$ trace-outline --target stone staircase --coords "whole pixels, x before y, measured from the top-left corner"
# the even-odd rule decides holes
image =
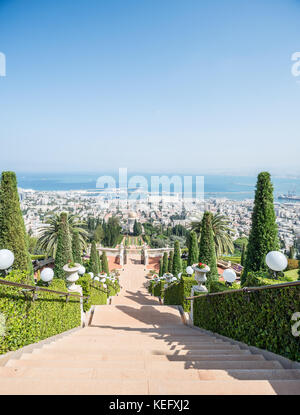
[[[34,350],[30,353],[24,353],[18,358],[8,360],[4,366],[0,367],[0,394],[112,394],[116,395],[141,394],[300,394],[300,370],[285,370],[278,361],[267,361],[261,354],[256,354],[194,328],[183,325],[177,306],[131,304],[124,305],[97,306],[90,326],[79,330]]]

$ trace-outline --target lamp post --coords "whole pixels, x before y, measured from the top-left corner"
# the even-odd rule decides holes
[[[191,276],[192,274],[193,276],[194,271],[192,267],[190,266],[189,265],[186,269],[186,273]]]
[[[78,274],[81,276],[85,274],[85,270],[86,271],[84,266],[82,265],[81,265],[78,271]]]
[[[3,249],[1,250],[0,251],[0,270],[3,271],[4,271],[4,275],[8,275],[7,274],[9,271],[14,262],[14,253],[7,249]]]
[[[224,270],[223,275],[222,275],[227,284],[231,286],[232,284],[236,279],[236,274],[234,270],[230,268],[228,268]]]
[[[42,281],[48,284],[49,286],[50,280],[51,282],[54,276],[54,272],[52,268],[44,268],[41,272],[40,276]]]
[[[266,256],[265,260],[267,265],[274,273],[275,278],[277,278],[277,274],[275,273],[282,271],[286,268],[288,263],[287,259],[285,255],[278,251],[270,251]]]

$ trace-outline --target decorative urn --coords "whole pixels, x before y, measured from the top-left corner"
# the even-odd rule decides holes
[[[210,271],[210,267],[205,264],[200,263],[195,265],[194,264],[193,268],[195,272],[195,279],[198,283],[198,286],[195,286],[195,290],[202,292],[206,292],[208,291],[204,284],[207,280],[206,274]]]
[[[79,278],[78,272],[81,267],[81,265],[77,263],[69,263],[65,265],[64,264],[63,270],[65,271],[66,275],[67,287],[69,291],[76,291],[77,289],[77,287],[75,283]]]

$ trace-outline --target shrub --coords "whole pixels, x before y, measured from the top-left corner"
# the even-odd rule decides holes
[[[157,297],[163,298],[164,296],[164,288],[165,280],[160,280],[162,281],[157,282],[153,288],[153,295]]]
[[[285,276],[284,274],[280,274],[276,279],[271,277],[273,276],[272,275],[262,271],[259,271],[255,272],[249,272],[245,281],[242,285],[244,287],[256,287],[261,286],[278,284],[280,283],[293,281],[293,277]]]
[[[179,283],[176,283],[165,290],[164,297],[164,304],[169,305],[181,305],[185,311],[190,311],[190,301],[184,298],[191,296],[191,290],[192,286],[197,285],[197,281],[192,277],[188,277],[182,276],[182,277]]]
[[[221,292],[230,290],[235,289],[240,289],[240,285],[238,283],[234,283],[230,286],[225,284],[225,282],[221,281],[211,281],[209,287],[209,291],[210,293]]]
[[[46,255],[42,255],[42,254],[40,255],[31,255],[31,259],[32,261],[35,260],[42,260],[46,258]]]
[[[200,327],[259,348],[266,349],[270,351],[284,356],[290,359],[300,361],[299,338],[292,335],[291,328],[293,323],[291,318],[294,313],[299,311],[299,304],[300,286],[293,286],[289,287],[276,287],[269,289],[247,293],[242,290],[235,292],[214,296],[205,296],[194,300],[194,324]]]
[[[152,295],[154,295],[153,291],[154,289],[155,280],[151,280],[149,283],[148,288],[148,292]]]
[[[180,305],[181,300],[180,295],[180,282],[170,285],[165,291],[164,294],[164,304],[167,305]]]
[[[106,280],[107,289],[109,293],[108,295],[111,296],[115,296],[120,290],[120,286],[118,281],[117,281],[113,283],[112,281],[108,280]]]
[[[298,269],[299,267],[299,261],[296,259],[288,259],[288,265],[286,270],[288,271],[289,270]]]
[[[84,296],[90,296],[89,301],[85,300],[83,304],[83,309],[85,312],[90,310],[92,305],[102,305],[107,304],[107,296],[106,291],[103,286],[99,281],[93,281],[89,274],[85,274],[78,279],[77,284],[81,286]]]
[[[70,297],[68,302],[58,294],[54,294],[46,292],[38,292],[38,296],[36,300],[32,302],[32,293],[27,292],[24,296],[22,288],[0,285],[0,313],[4,314],[6,321],[6,331],[0,342],[0,354],[17,349],[71,329],[80,326],[81,322],[80,301],[75,296]],[[6,278],[7,280],[22,283],[30,284],[31,280],[27,273],[19,271],[12,271]],[[66,286],[64,280],[54,279],[49,288],[58,291],[67,292]]]

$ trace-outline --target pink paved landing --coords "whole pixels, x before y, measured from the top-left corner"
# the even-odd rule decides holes
[[[143,305],[157,305],[160,303],[156,297],[152,297],[147,291],[146,284],[148,280],[146,277],[148,271],[145,266],[141,262],[141,255],[130,255],[126,265],[124,265],[124,271],[119,271],[120,273],[119,281],[122,288],[120,293],[112,299],[112,305],[128,305],[132,306]]]

